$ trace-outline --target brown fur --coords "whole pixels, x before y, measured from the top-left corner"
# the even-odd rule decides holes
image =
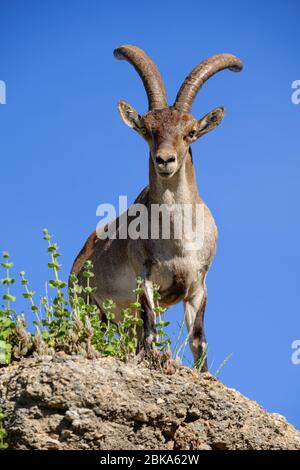
[[[81,250],[74,263],[72,268],[72,272],[76,274],[77,277],[78,275],[85,263],[91,256],[97,243],[98,239],[96,232],[97,231],[93,231],[91,235],[88,238],[85,244]]]

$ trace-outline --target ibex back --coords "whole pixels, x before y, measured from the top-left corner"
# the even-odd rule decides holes
[[[142,314],[144,325],[139,343],[140,347],[151,347],[155,337],[155,315],[153,309],[153,284],[160,285],[161,306],[168,307],[182,300],[184,305],[186,323],[189,334],[189,343],[196,363],[206,350],[206,342],[203,323],[206,304],[206,293],[205,278],[216,251],[217,230],[213,217],[198,192],[190,146],[194,141],[220,124],[224,116],[224,109],[220,107],[213,110],[198,121],[190,113],[194,98],[206,80],[219,71],[228,68],[234,71],[241,71],[242,62],[231,54],[219,54],[202,62],[192,70],[183,83],[172,106],[168,106],[164,84],[156,65],[142,50],[135,46],[125,44],[114,51],[115,58],[127,60],[133,65],[143,81],[148,96],[149,110],[143,117],[128,103],[120,101],[118,107],[123,121],[137,132],[147,143],[150,149],[149,168],[149,184],[136,199],[135,203],[143,204],[148,210],[148,227],[151,227],[151,206],[164,204],[169,208],[171,235],[167,240],[160,235],[156,238],[119,238],[118,234],[121,230],[124,219],[121,215],[116,221],[116,238],[104,238],[103,234],[110,230],[110,225],[103,227],[101,233],[92,233],[74,263],[72,270],[79,278],[80,283],[84,282],[82,275],[85,260],[92,260],[94,267],[93,284],[96,288],[93,299],[104,316],[102,305],[104,300],[108,298],[113,299],[117,307],[117,314],[133,300],[136,277],[141,276],[144,280],[144,294],[142,298]],[[188,205],[192,208],[190,215],[192,228],[196,227],[196,207],[202,206],[202,240],[191,250],[187,237],[176,238],[173,233],[176,228],[176,209],[179,205]],[[128,221],[132,218],[127,211]]]

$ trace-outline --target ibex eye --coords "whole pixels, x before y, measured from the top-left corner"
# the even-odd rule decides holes
[[[191,138],[194,138],[196,135],[196,131],[195,130],[191,130],[193,131],[189,132],[188,136]]]
[[[147,134],[147,129],[144,127],[143,126],[140,130],[143,135]]]

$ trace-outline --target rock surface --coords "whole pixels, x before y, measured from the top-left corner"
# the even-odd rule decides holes
[[[53,358],[48,356],[40,358],[25,359],[19,363],[0,369],[0,407],[6,416],[5,426],[9,436],[9,449],[102,449],[145,450],[172,449],[176,450],[199,449],[217,450],[230,449],[300,449],[300,434],[280,415],[268,413],[257,404],[249,400],[236,391],[228,388],[208,373],[200,375],[182,366],[174,375],[169,376],[146,368],[140,365],[125,364],[110,358],[93,360],[88,360],[81,357],[59,356]]]

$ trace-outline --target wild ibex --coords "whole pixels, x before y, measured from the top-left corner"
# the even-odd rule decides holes
[[[124,45],[113,51],[116,58],[126,60],[133,65],[143,81],[148,96],[149,110],[143,117],[129,104],[123,101],[119,101],[118,108],[123,121],[141,135],[150,147],[149,172],[149,184],[136,199],[135,203],[143,204],[148,210],[148,226],[151,226],[151,208],[154,204],[165,205],[169,208],[171,231],[172,235],[167,239],[160,236],[156,239],[150,237],[134,239],[127,237],[118,237],[124,222],[124,214],[116,219],[116,237],[105,238],[103,234],[110,230],[110,223],[99,233],[93,232],[88,239],[75,261],[72,270],[83,283],[82,273],[85,260],[91,260],[94,265],[93,285],[97,288],[92,298],[103,314],[102,303],[107,298],[113,299],[117,307],[117,313],[132,302],[137,275],[144,279],[144,294],[142,298],[142,314],[144,323],[142,344],[146,347],[152,344],[155,336],[155,315],[153,311],[153,284],[160,285],[161,305],[167,308],[183,299],[190,346],[196,363],[201,356],[206,347],[203,321],[206,304],[206,293],[205,278],[216,251],[217,230],[213,217],[198,192],[190,146],[194,141],[220,124],[224,116],[224,108],[218,107],[199,120],[192,117],[191,108],[197,93],[204,83],[217,72],[227,68],[234,71],[240,71],[243,67],[241,61],[233,55],[227,54],[216,55],[202,62],[193,69],[183,83],[172,106],[168,106],[164,84],[157,67],[144,51],[133,45]],[[180,205],[190,205],[192,209],[191,214],[192,226],[195,227],[196,207],[200,205],[203,210],[202,230],[203,234],[201,241],[192,251],[188,246],[188,242],[183,236],[180,240],[174,236],[176,208]],[[131,220],[133,216],[127,211],[125,217]]]

